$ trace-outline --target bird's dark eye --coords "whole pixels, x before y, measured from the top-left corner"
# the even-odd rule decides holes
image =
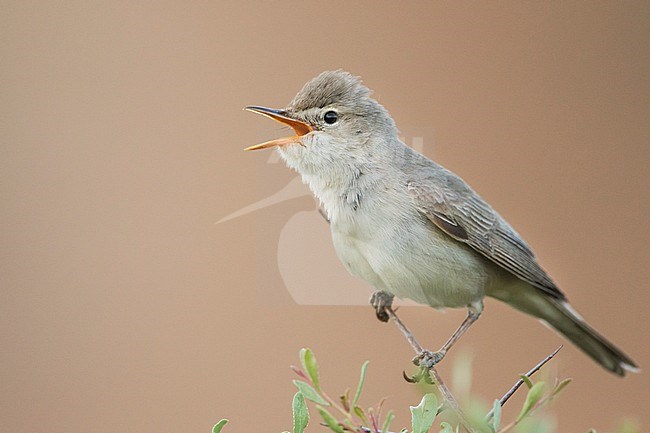
[[[327,111],[324,115],[324,119],[325,123],[330,124],[332,124],[336,122],[338,118],[338,114],[336,112],[332,111]]]

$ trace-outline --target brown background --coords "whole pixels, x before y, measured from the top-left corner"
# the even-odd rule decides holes
[[[281,229],[297,210],[314,209],[308,196],[284,202],[221,224],[216,220],[280,190],[294,175],[279,164],[268,164],[269,153],[244,154],[241,148],[279,135],[278,127],[241,110],[247,104],[284,105],[310,77],[325,69],[344,68],[363,77],[402,127],[432,127],[435,136],[424,151],[465,178],[524,234],[545,266],[589,321],[632,355],[642,367],[650,368],[646,314],[650,298],[648,165],[650,161],[649,2],[463,3],[393,3],[320,1],[305,5],[270,2],[2,2],[0,14],[0,222],[1,226],[0,321],[0,431],[5,432],[208,432],[216,419],[229,417],[231,432],[277,432],[290,427],[291,373],[300,346],[311,346],[319,357],[326,383],[333,394],[355,383],[360,362],[371,359],[366,404],[389,394],[389,406],[398,408],[396,426],[408,425],[408,405],[418,402],[417,391],[400,378],[412,354],[394,328],[377,322],[369,307],[292,305],[277,267],[276,244]],[[503,393],[516,377],[562,341],[558,336],[496,301],[488,301],[485,315],[440,369],[449,377],[454,358],[465,349],[474,352],[474,392],[489,400]],[[584,432],[590,425],[607,432],[625,415],[650,426],[647,373],[621,380],[606,373],[572,347],[566,347],[552,369],[576,380],[554,408],[562,432]],[[431,348],[439,344],[464,316],[461,310],[441,314],[425,308],[406,308],[401,314]],[[296,270],[307,274],[320,265],[316,259]],[[314,243],[314,251],[332,247]],[[504,416],[514,417],[515,403]]]

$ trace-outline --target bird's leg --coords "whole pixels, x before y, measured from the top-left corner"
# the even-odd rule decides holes
[[[410,382],[418,382],[423,379],[428,383],[432,383],[429,372],[436,364],[442,360],[447,352],[480,316],[483,309],[483,302],[479,301],[468,306],[468,313],[465,319],[457,329],[438,351],[432,352],[423,348],[412,333],[397,316],[392,308],[392,303],[394,296],[386,292],[375,291],[370,300],[371,305],[375,308],[378,319],[386,323],[390,317],[407,340],[417,355],[413,360],[413,364],[420,367],[420,372],[411,378],[404,376]]]
[[[384,305],[383,312],[393,321],[412,347],[416,354],[421,354],[425,351],[411,332],[398,317],[390,305]],[[407,376],[404,372],[404,379],[411,383],[417,383],[423,380],[427,383],[432,384],[433,380],[431,377],[430,371],[435,371],[429,368],[420,367],[420,371],[415,375],[411,377]],[[375,292],[379,294],[384,292]]]
[[[468,308],[468,313],[465,319],[457,329],[438,351],[434,352],[423,350],[413,359],[413,363],[418,366],[428,369],[431,368],[443,359],[447,352],[460,338],[480,316],[483,309],[483,304],[481,300],[472,304]]]
[[[386,310],[391,308],[394,297],[395,296],[387,292],[381,291],[375,291],[370,298],[370,302],[371,306],[375,309],[377,318],[382,322],[386,322],[389,320],[389,316]]]
[[[375,308],[377,317],[381,321],[386,322],[391,318],[395,324],[405,337],[417,355],[424,352],[422,347],[408,328],[403,323],[392,308],[393,295],[382,291],[376,291],[371,295],[370,304]],[[423,379],[427,383],[433,383],[428,369],[421,368],[419,373],[412,377],[408,377],[404,372],[404,378],[409,382],[416,383]]]

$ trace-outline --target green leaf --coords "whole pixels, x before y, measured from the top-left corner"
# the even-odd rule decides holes
[[[364,411],[361,407],[357,406],[354,406],[353,411],[354,409],[355,414],[361,419],[363,423],[367,425],[369,424],[368,419]]]
[[[471,394],[472,378],[472,356],[463,349],[456,357],[453,364],[451,381],[452,385],[451,388],[454,389],[454,393],[459,400],[468,400]]]
[[[526,416],[527,416],[533,407],[539,402],[543,395],[545,390],[545,386],[546,386],[544,382],[539,382],[535,384],[530,388],[527,394],[524,404],[520,413],[516,420],[517,423],[522,420]]]
[[[494,433],[498,432],[501,416],[502,408],[499,400],[495,399],[493,406],[493,416],[490,422],[490,426],[492,430]]]
[[[300,357],[302,365],[305,370],[309,376],[313,383],[315,388],[320,391],[319,377],[317,364],[316,359],[311,349],[307,348],[303,348],[300,352]]]
[[[221,419],[220,421],[213,426],[212,433],[220,433],[224,425],[228,423],[228,420],[226,419]]]
[[[343,407],[345,411],[350,412],[350,406],[349,395],[350,391],[349,388],[346,388],[345,392],[340,396],[340,400]]]
[[[619,433],[641,433],[641,428],[639,424],[635,421],[627,418],[622,420],[621,425],[617,428],[616,432]]]
[[[294,384],[303,395],[306,398],[318,404],[329,406],[329,403],[310,385],[305,382],[297,380],[293,380]]]
[[[520,375],[520,377],[524,382],[529,389],[533,387],[533,384],[529,377],[528,377],[525,375]]]
[[[411,406],[410,408],[412,415],[412,433],[427,433],[434,421],[438,411],[437,399],[435,395],[430,393],[424,395],[419,405],[415,407]]]
[[[292,407],[293,413],[293,433],[303,433],[308,424],[309,420],[309,416],[305,400],[303,394],[299,391],[294,395]]]
[[[321,406],[317,405],[317,409],[321,417],[325,423],[333,432],[338,433],[344,433],[344,429],[342,425],[337,421],[335,417],[330,414],[326,409]]]
[[[552,392],[552,396],[554,396],[558,394],[561,391],[568,385],[571,383],[572,379],[571,378],[567,378],[563,380],[558,384],[556,385]]]
[[[389,428],[391,423],[394,418],[394,414],[392,410],[391,410],[387,413],[381,432],[383,433],[387,433],[389,432]]]
[[[441,425],[442,431],[441,429],[440,433],[454,433],[454,431],[452,427],[449,423],[445,422],[444,421]]]
[[[517,431],[524,433],[557,433],[557,427],[554,422],[547,418],[527,417],[520,422],[517,426]]]
[[[359,399],[364,385],[366,373],[369,362],[370,361],[365,361],[361,368],[360,378],[359,381],[355,396],[352,402],[353,407],[357,405]]]

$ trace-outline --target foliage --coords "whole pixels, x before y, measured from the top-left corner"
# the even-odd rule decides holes
[[[290,366],[299,379],[292,381],[298,390],[293,399],[293,424],[292,433],[304,433],[310,419],[307,400],[314,405],[322,421],[320,424],[335,433],[395,433],[389,429],[394,419],[394,412],[390,409],[382,419],[382,413],[385,397],[373,406],[364,408],[358,404],[364,387],[369,361],[364,362],[354,396],[350,400],[350,388],[346,389],[336,401],[322,389],[315,354],[309,349],[301,349],[300,354],[301,368]],[[556,380],[551,387],[546,381],[533,382],[529,377],[522,375],[522,379],[527,388],[526,398],[516,418],[503,426],[501,405],[498,399],[494,401],[490,413],[477,416],[476,408],[486,406],[476,401],[471,402],[473,409],[469,411],[472,424],[471,428],[480,433],[552,433],[554,428],[550,419],[538,416],[538,410],[547,405],[570,383],[571,379]],[[411,428],[402,428],[398,433],[457,433],[467,430],[457,422],[453,412],[444,399],[434,393],[426,392],[417,406],[411,406]],[[634,424],[626,421],[619,430],[619,433],[639,433],[639,428]],[[212,433],[219,433],[228,420],[222,419],[213,428]],[[469,371],[464,371],[461,376],[471,376]],[[587,433],[597,433],[593,429]],[[465,364],[465,370],[470,369]],[[450,416],[444,416],[451,411]]]

